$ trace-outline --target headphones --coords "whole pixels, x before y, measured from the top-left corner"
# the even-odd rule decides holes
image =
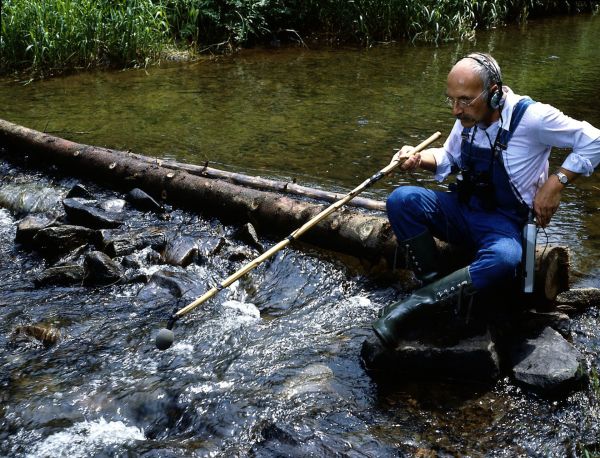
[[[474,60],[482,67],[486,70],[492,81],[498,87],[493,91],[488,91],[487,100],[487,105],[493,110],[499,109],[502,104],[502,98],[503,94],[501,77],[499,68],[495,62],[491,60],[490,56],[484,53],[478,52],[473,52],[465,57]]]

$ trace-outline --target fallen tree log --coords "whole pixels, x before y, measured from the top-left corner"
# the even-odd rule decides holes
[[[260,233],[279,236],[286,235],[323,210],[323,205],[293,198],[276,193],[241,187],[225,181],[193,175],[183,170],[175,170],[165,167],[154,161],[141,161],[131,153],[76,143],[0,120],[0,144],[9,155],[26,160],[28,165],[53,165],[76,175],[127,189],[137,187],[172,204],[219,217],[226,222],[239,223],[251,222]],[[385,217],[344,208],[320,223],[307,233],[303,240],[319,246],[365,258],[392,257],[395,247],[392,231]]]
[[[236,224],[252,223],[260,233],[277,237],[286,236],[322,211],[326,205],[297,199],[278,193],[239,186],[230,182],[190,173],[182,167],[166,167],[162,161],[127,152],[77,143],[14,124],[0,119],[0,146],[6,156],[30,166],[52,165],[77,176],[101,182],[127,191],[133,188],[141,188],[150,194],[177,206],[217,217],[226,222]],[[321,222],[303,236],[302,241],[317,246],[376,262],[384,260],[390,265],[404,267],[404,254],[398,252],[394,236],[386,217],[377,213],[354,210],[344,207]],[[536,288],[546,299],[551,300],[568,285],[568,253],[564,247],[546,247],[537,261]],[[470,261],[470,254],[442,242],[437,241],[440,252],[440,271],[447,272],[465,265]]]
[[[287,182],[246,175],[217,169],[208,166],[208,161],[202,166],[191,164],[184,164],[173,161],[147,157],[139,154],[131,153],[132,156],[142,161],[150,163],[155,163],[163,167],[175,170],[182,170],[195,175],[225,180],[238,185],[249,187],[261,190],[272,191],[315,199],[327,202],[335,202],[342,199],[345,195],[299,185],[294,182]],[[377,211],[386,212],[385,202],[373,199],[357,196],[347,203],[347,205]]]

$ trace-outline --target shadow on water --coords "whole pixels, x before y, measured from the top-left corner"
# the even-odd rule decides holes
[[[158,264],[149,256],[138,259],[147,274],[166,269],[187,285],[181,292],[137,283],[107,286],[34,287],[33,279],[46,265],[46,260],[14,243],[18,214],[11,210],[22,186],[29,186],[30,211],[59,211],[60,201],[76,181],[21,171],[1,163],[0,196],[0,314],[0,454],[10,456],[330,456],[581,456],[584,448],[598,451],[598,388],[593,383],[561,400],[541,399],[504,380],[491,387],[394,380],[377,384],[361,369],[360,348],[379,309],[397,297],[396,291],[341,262],[309,250],[287,249],[177,324],[175,345],[163,354],[154,349],[153,336],[174,308],[185,305],[242,265],[220,253],[184,268]],[[568,113],[600,126],[600,118],[590,95],[596,92],[600,77],[595,48],[600,39],[599,17],[579,17],[533,22],[525,30],[510,28],[479,35],[476,43],[432,48],[400,45],[363,51],[255,51],[213,62],[117,73],[85,74],[22,86],[5,81],[0,88],[3,118],[74,140],[198,163],[209,160],[226,168],[299,181],[329,189],[350,189],[387,163],[394,147],[419,140],[436,130],[448,131],[451,119],[442,105],[445,75],[452,62],[471,49],[492,50],[503,65],[506,82],[517,91],[554,104]],[[599,287],[599,178],[592,176],[566,192],[559,216],[547,233],[549,243],[568,244],[572,250],[577,285]],[[172,208],[170,221],[158,221],[152,215],[130,210],[127,225],[132,228],[160,225],[173,237],[202,234],[207,237],[222,237],[235,246],[234,229]],[[590,310],[572,321],[572,338],[590,366],[598,366],[598,310]],[[61,331],[59,344],[46,348],[33,341],[12,339],[15,326],[45,323]],[[428,176],[393,176],[370,194],[381,198],[400,182],[418,182],[437,187]],[[123,197],[92,187],[102,198]]]

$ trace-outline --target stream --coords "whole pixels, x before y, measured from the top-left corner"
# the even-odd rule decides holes
[[[361,366],[360,349],[379,310],[399,296],[395,289],[332,254],[295,246],[284,250],[177,323],[174,346],[162,353],[154,348],[154,335],[174,310],[187,304],[243,265],[230,250],[251,249],[235,238],[236,228],[210,218],[168,207],[169,218],[159,220],[155,214],[127,208],[127,228],[161,227],[171,237],[222,238],[227,248],[184,267],[161,265],[147,249],[136,254],[140,270],[149,275],[164,270],[188,287],[177,294],[165,287],[140,282],[105,286],[35,286],[34,278],[50,264],[39,254],[15,242],[16,226],[25,213],[61,213],[61,201],[79,180],[52,171],[43,173],[0,162],[0,456],[25,457],[142,456],[146,457],[211,456],[341,456],[358,457],[413,456],[534,457],[597,456],[600,452],[600,389],[597,379],[561,398],[545,398],[525,390],[506,377],[491,386],[401,379],[377,384]],[[600,111],[595,97],[600,89],[600,62],[597,58],[600,17],[585,15],[532,21],[525,27],[510,27],[478,33],[475,42],[434,46],[394,44],[362,50],[277,49],[244,51],[239,55],[118,72],[93,72],[27,83],[8,78],[0,81],[0,118],[75,141],[197,164],[207,161],[216,167],[338,191],[348,191],[388,163],[395,148],[420,141],[438,129],[447,135],[453,119],[443,103],[446,73],[457,59],[473,50],[490,51],[501,64],[505,83],[519,93],[554,105],[570,115],[600,127]],[[566,190],[558,213],[539,242],[569,246],[573,287],[600,287],[600,175],[594,174]],[[599,310],[592,308],[573,317],[570,340],[584,356],[587,371],[597,370],[600,361]],[[382,200],[394,187],[407,182],[442,188],[428,174],[390,175],[365,195]],[[14,338],[17,326],[44,324],[61,332],[57,344],[45,347],[35,340]],[[84,185],[102,200],[124,199],[121,193],[86,181]],[[560,165],[565,151],[554,151],[551,167]],[[264,247],[278,242],[261,237]]]

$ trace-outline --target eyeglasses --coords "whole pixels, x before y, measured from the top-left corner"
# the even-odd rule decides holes
[[[470,98],[461,98],[457,99],[450,97],[446,97],[445,100],[446,104],[451,108],[454,108],[455,105],[458,104],[460,108],[464,109],[469,107],[478,99],[485,93],[487,93],[487,89],[484,89],[479,95],[474,98],[468,99]]]

